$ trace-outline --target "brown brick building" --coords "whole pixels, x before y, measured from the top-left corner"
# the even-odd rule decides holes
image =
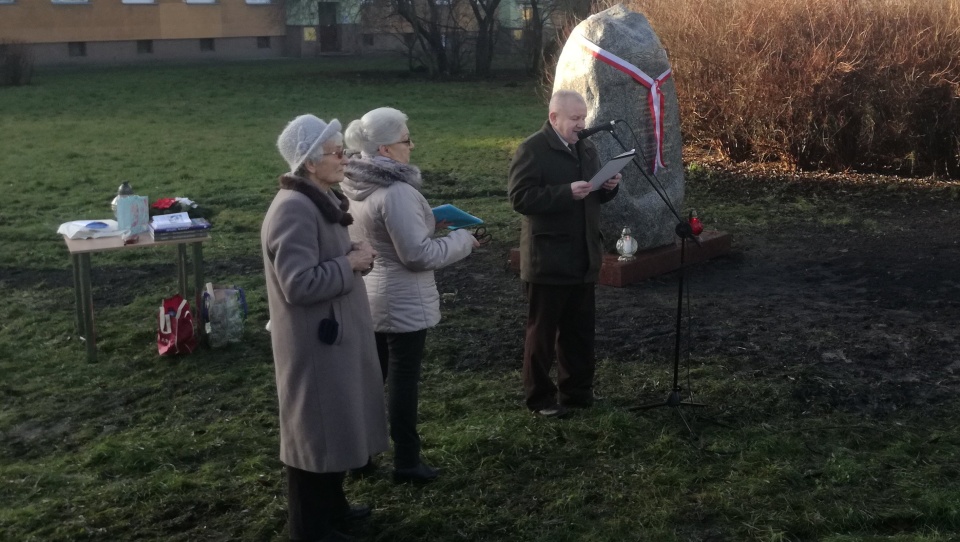
[[[284,52],[285,24],[282,0],[0,0],[0,41],[15,41],[29,44],[36,65],[64,64],[146,62],[157,60],[235,59],[280,57]]]

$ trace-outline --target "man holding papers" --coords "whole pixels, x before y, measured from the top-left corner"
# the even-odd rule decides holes
[[[523,379],[527,408],[543,417],[564,417],[568,407],[589,407],[593,404],[595,293],[603,252],[599,227],[600,205],[616,197],[621,176],[617,174],[602,183],[596,191],[589,181],[601,168],[596,146],[587,140],[578,140],[577,132],[584,129],[588,107],[577,92],[560,90],[551,97],[549,118],[540,131],[527,138],[518,148],[510,165],[508,195],[514,210],[523,215],[520,248],[521,277],[529,304],[524,346]],[[555,385],[549,375],[555,356],[558,364],[558,380]]]

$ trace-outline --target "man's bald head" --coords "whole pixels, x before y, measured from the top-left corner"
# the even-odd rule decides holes
[[[576,132],[585,129],[585,120],[587,113],[587,107],[584,99],[579,93],[569,90],[558,90],[552,95],[549,106],[549,121],[553,127],[567,143],[573,144],[577,142]]]
[[[551,97],[549,105],[549,112],[552,113],[567,109],[571,105],[583,105],[584,109],[586,106],[584,99],[578,92],[570,90],[557,90]]]

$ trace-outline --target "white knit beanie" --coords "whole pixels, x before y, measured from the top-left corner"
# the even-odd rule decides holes
[[[281,155],[290,167],[290,173],[295,173],[315,149],[341,130],[341,126],[338,120],[333,118],[328,125],[324,120],[310,114],[305,114],[297,117],[288,123],[286,127],[280,135],[277,142],[277,146]]]

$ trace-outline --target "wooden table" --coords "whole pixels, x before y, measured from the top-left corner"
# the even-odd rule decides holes
[[[94,253],[121,250],[130,250],[139,248],[170,245],[175,246],[177,254],[177,270],[180,294],[188,300],[187,245],[192,248],[193,272],[193,308],[198,336],[203,344],[205,329],[198,316],[204,284],[203,269],[202,244],[210,239],[209,234],[202,237],[164,241],[153,241],[148,233],[139,235],[139,240],[135,243],[124,245],[120,236],[94,239],[64,239],[71,258],[75,291],[76,315],[76,328],[81,337],[85,341],[88,361],[96,361],[96,335],[92,294],[90,255]]]

